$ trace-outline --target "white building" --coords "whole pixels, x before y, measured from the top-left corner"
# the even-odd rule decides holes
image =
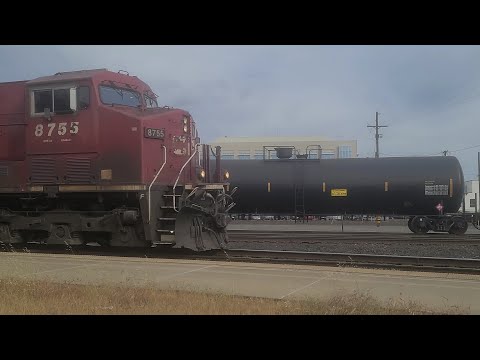
[[[276,158],[276,153],[273,149],[278,146],[290,147],[294,147],[297,155],[305,155],[309,158],[317,159],[340,158],[348,158],[357,157],[357,140],[334,140],[316,136],[304,137],[229,137],[225,136],[210,142],[212,146],[221,146],[222,156],[223,159],[253,159]]]
[[[480,202],[479,181],[477,180],[471,180],[465,182],[465,212],[471,212],[471,213],[475,212],[475,194],[477,194],[477,211],[480,211]],[[463,204],[461,208],[462,210],[463,206]]]

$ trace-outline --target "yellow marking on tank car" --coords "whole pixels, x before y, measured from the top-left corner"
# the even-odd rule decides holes
[[[271,184],[269,181],[267,184],[267,188],[269,193],[271,192]]]
[[[347,190],[348,189],[331,189],[331,196],[334,197],[346,197],[348,193]]]
[[[389,184],[388,181],[385,181],[384,185],[385,191],[386,192],[388,192],[388,188]]]
[[[324,181],[322,187],[323,188],[323,192],[326,192],[326,184]]]
[[[450,182],[449,183],[450,187],[449,191],[450,189],[450,197],[453,197],[453,180],[454,179],[450,178]]]

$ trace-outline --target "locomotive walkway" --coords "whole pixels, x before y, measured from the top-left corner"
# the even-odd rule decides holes
[[[480,275],[475,275],[360,269],[302,265],[291,265],[193,260],[130,258],[120,257],[82,256],[58,254],[31,254],[2,252],[0,256],[0,277],[21,277],[31,279],[46,279],[63,282],[107,284],[119,284],[133,286],[145,284],[154,285],[160,288],[175,288],[196,290],[219,291],[232,294],[283,299],[293,297],[324,297],[340,292],[365,291],[380,299],[416,300],[433,307],[460,306],[469,309],[472,314],[480,314]]]

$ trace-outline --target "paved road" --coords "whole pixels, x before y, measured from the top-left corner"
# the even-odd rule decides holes
[[[63,282],[106,284],[110,283],[132,285],[152,284],[161,288],[175,288],[195,290],[219,291],[232,294],[284,299],[294,297],[324,297],[340,292],[350,292],[356,290],[366,291],[381,299],[396,298],[416,300],[428,305],[442,308],[455,305],[466,307],[473,314],[480,314],[480,275],[472,275],[423,273],[377,270],[265,264],[232,263],[224,262],[153,259],[63,255],[28,254],[20,253],[0,253],[0,277],[20,277],[32,279],[47,279]]]

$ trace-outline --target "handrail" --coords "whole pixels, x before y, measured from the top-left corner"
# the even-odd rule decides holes
[[[201,144],[196,144],[195,150],[191,156],[189,158],[184,164],[181,169],[175,182],[173,189],[173,207],[174,211],[178,212],[180,211],[176,209],[175,200],[176,199],[175,192],[176,187],[180,177],[186,165],[190,162],[197,152],[198,150],[198,146]]]
[[[154,178],[149,186],[148,191],[148,223],[150,223],[151,217],[151,188],[156,180],[160,173],[163,169],[166,163],[167,159],[166,149],[165,145],[162,145],[162,146],[164,150],[164,161],[161,167]]]

